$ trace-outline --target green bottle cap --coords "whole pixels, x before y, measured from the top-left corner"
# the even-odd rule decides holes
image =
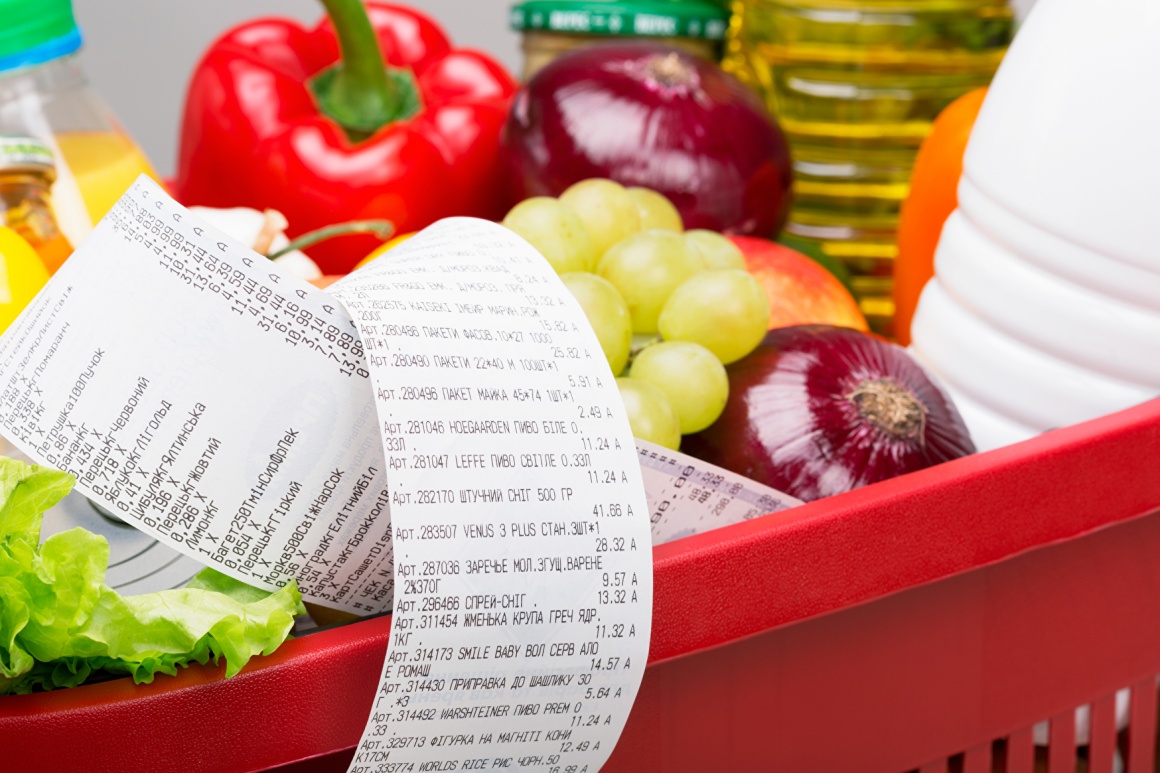
[[[81,46],[81,37],[75,22],[71,0],[0,0],[0,71],[40,64],[76,51]]]
[[[681,37],[720,40],[725,37],[729,21],[729,13],[719,5],[703,0],[527,0],[514,6],[511,12],[511,27],[516,31],[539,30],[565,33],[610,36],[653,37]]]

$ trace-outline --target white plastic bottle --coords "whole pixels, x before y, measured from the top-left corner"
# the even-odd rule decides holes
[[[1016,38],[991,87],[970,139],[959,189],[959,207],[945,225],[935,258],[935,275],[922,294],[912,326],[912,350],[948,387],[980,450],[1002,446],[1054,428],[1093,418],[1160,395],[1160,141],[1160,3],[1152,0],[1039,0]]]

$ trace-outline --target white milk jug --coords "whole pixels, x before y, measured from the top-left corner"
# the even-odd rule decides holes
[[[912,326],[912,350],[949,390],[981,451],[1140,403],[1160,393],[1160,0],[1038,0],[994,79],[971,137],[958,190],[959,205],[945,225],[935,257],[935,275],[922,294]]]

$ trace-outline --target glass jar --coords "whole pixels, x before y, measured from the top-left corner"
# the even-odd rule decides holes
[[[576,47],[606,40],[631,38],[655,40],[682,48],[702,57],[717,61],[728,24],[728,12],[719,5],[707,0],[527,0],[512,8],[511,27],[522,33],[524,64],[522,76],[526,80],[561,54]]]

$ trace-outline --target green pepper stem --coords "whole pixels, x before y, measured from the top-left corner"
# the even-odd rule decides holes
[[[361,0],[319,0],[325,7],[336,32],[341,52],[341,61],[334,67],[316,76],[310,85],[322,111],[353,135],[368,135],[390,122],[398,119],[406,110],[406,96],[401,94],[396,80],[388,77],[378,39]]]
[[[394,225],[390,221],[382,220],[362,220],[328,226],[308,232],[296,238],[284,247],[272,253],[267,255],[268,259],[273,260],[295,250],[303,250],[320,242],[339,236],[364,233],[371,233],[386,241],[394,232]]]

